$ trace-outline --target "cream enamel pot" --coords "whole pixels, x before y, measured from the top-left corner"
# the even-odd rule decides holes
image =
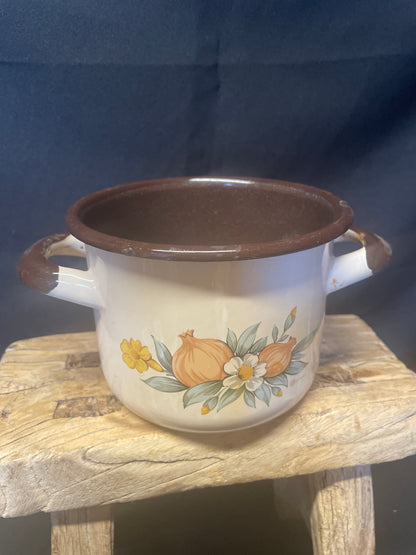
[[[352,226],[353,212],[346,202],[325,191],[303,185],[273,180],[209,177],[164,179],[123,185],[93,193],[75,203],[68,212],[67,223],[71,234],[50,236],[37,242],[23,254],[18,269],[20,278],[27,285],[49,295],[94,308],[102,369],[112,391],[130,409],[144,418],[164,426],[183,431],[212,432],[236,430],[265,422],[293,407],[310,388],[319,362],[319,349],[327,294],[370,276],[388,263],[392,251],[387,243],[375,234]],[[58,253],[87,257],[88,271],[54,265],[48,258]],[[358,242],[360,249],[334,257],[333,244],[337,241]]]

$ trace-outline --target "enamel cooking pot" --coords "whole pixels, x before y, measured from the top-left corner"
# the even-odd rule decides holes
[[[18,266],[19,276],[25,284],[46,294],[94,308],[102,369],[112,391],[132,411],[157,424],[183,431],[212,432],[236,430],[265,422],[293,407],[310,388],[318,365],[326,295],[369,276],[387,264],[391,254],[388,244],[375,234],[352,226],[353,214],[347,203],[326,191],[299,184],[263,179],[200,177],[152,180],[114,187],[91,194],[75,203],[68,211],[67,222],[71,234],[58,234],[40,240],[24,253]],[[59,266],[47,259],[57,253],[87,257],[88,271]],[[337,241],[351,241],[359,244],[359,249],[340,256],[333,256],[333,244]]]

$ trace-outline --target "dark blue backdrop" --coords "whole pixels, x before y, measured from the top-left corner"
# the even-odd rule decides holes
[[[0,30],[1,131],[0,154],[0,233],[2,237],[0,349],[15,339],[50,333],[93,329],[91,311],[29,291],[16,280],[14,270],[19,254],[37,238],[65,229],[64,216],[67,207],[80,196],[102,187],[145,178],[180,175],[215,174],[270,177],[302,182],[327,189],[346,199],[355,210],[356,222],[380,234],[392,244],[394,255],[391,266],[376,277],[329,297],[328,312],[355,312],[364,318],[403,361],[415,368],[416,248],[415,216],[416,134],[416,3],[404,0],[398,3],[381,0],[340,2],[268,1],[99,1],[2,0]],[[416,542],[411,526],[399,535],[397,524],[394,553]],[[380,516],[389,500],[387,481],[380,478]]]

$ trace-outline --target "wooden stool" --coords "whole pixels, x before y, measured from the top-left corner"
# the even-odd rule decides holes
[[[112,505],[177,491],[265,479],[274,479],[277,508],[283,516],[293,510],[300,511],[309,523],[315,554],[358,555],[373,554],[375,548],[371,464],[400,459],[416,452],[416,375],[402,364],[363,321],[354,315],[327,316],[321,355],[321,365],[312,389],[301,403],[284,416],[257,428],[227,434],[199,435],[171,432],[142,420],[124,408],[110,392],[101,373],[94,332],[50,336],[15,342],[5,351],[0,370],[0,516],[15,517],[41,511],[50,512],[52,521],[52,554],[106,554],[112,553],[113,537]]]

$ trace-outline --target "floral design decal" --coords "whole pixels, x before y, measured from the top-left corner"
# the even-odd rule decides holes
[[[315,336],[317,328],[299,342],[287,333],[296,320],[297,307],[294,307],[286,318],[281,335],[275,324],[271,332],[271,340],[268,344],[268,337],[256,338],[260,322],[249,327],[238,337],[232,330],[228,330],[226,341],[215,339],[194,337],[194,330],[188,330],[180,335],[183,344],[172,355],[167,346],[152,335],[157,361],[153,358],[148,347],[143,345],[139,340],[123,339],[120,345],[123,360],[128,367],[142,373],[150,369],[159,373],[142,380],[149,386],[162,392],[171,393],[181,392],[184,409],[193,404],[201,404],[201,414],[206,415],[215,409],[219,411],[241,397],[246,406],[254,409],[259,401],[269,406],[272,396],[283,397],[283,388],[289,387],[289,377],[300,373],[308,365],[303,359],[305,350],[310,346]],[[290,385],[295,385],[292,378]]]

